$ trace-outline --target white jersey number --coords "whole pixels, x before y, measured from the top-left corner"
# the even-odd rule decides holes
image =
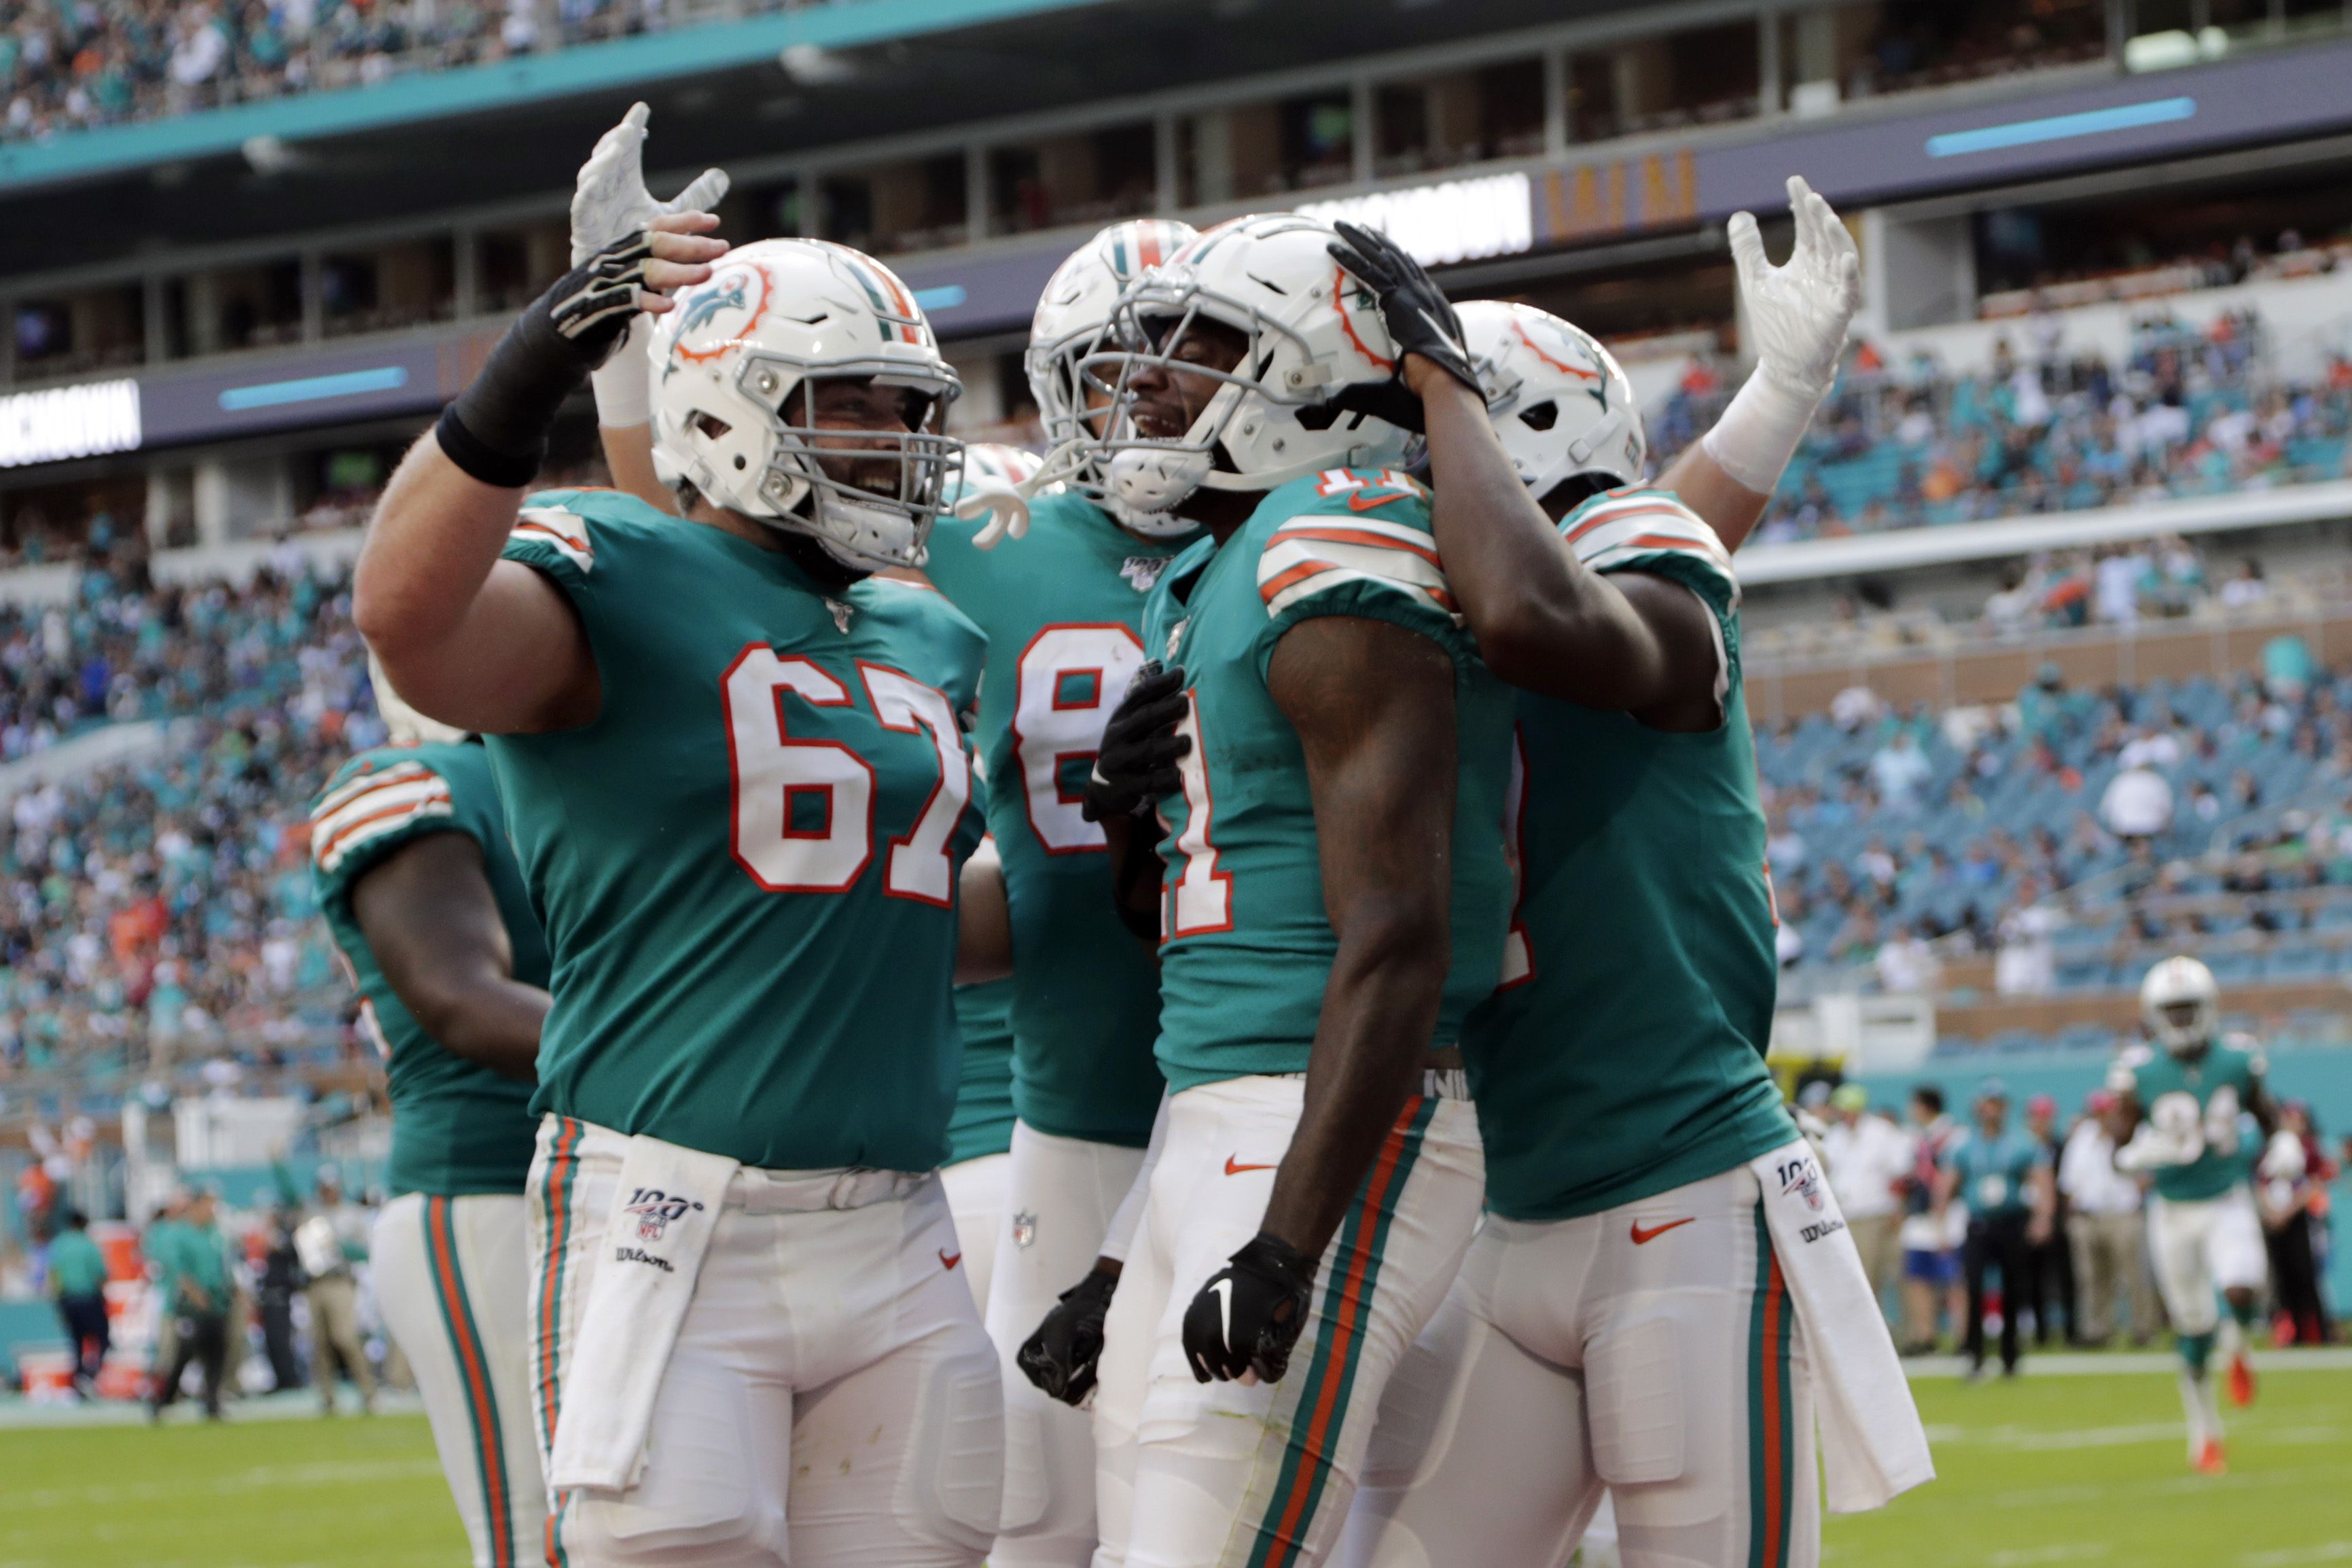
[[[1040,844],[1051,855],[1102,850],[1107,841],[1101,826],[1085,820],[1077,796],[1065,789],[1065,779],[1073,762],[1090,762],[1100,744],[1103,729],[1145,658],[1139,637],[1127,625],[1113,623],[1052,626],[1043,629],[1023,652],[1018,663],[1016,708],[1011,726],[1015,760],[1023,777],[1028,819]]]
[[[950,851],[954,829],[971,795],[971,779],[952,705],[943,693],[896,671],[861,664],[862,674],[878,721],[887,729],[909,732],[927,731],[938,752],[940,777],[908,835],[892,841],[885,884],[886,894],[952,907],[954,873]]]
[[[1218,851],[1213,841],[1213,804],[1196,697],[1188,690],[1186,710],[1174,731],[1192,742],[1179,764],[1187,820],[1174,843],[1185,860],[1173,891],[1171,918],[1166,923],[1167,935],[1172,939],[1233,930],[1231,875],[1218,870]]]
[[[765,646],[746,648],[722,679],[734,795],[730,847],[734,860],[766,891],[818,893],[845,892],[856,884],[872,858],[875,777],[871,765],[839,741],[794,739],[785,718],[787,692],[815,707],[848,706],[853,698],[841,682],[807,658],[781,657]],[[860,665],[870,702],[883,727],[910,732],[928,730],[939,752],[941,777],[908,835],[891,843],[885,892],[943,905],[953,901],[953,828],[970,795],[970,777],[952,710],[944,695],[894,670]]]

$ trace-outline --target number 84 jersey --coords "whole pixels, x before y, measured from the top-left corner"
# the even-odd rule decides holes
[[[971,545],[971,524],[943,517],[931,537],[928,575],[988,634],[990,649],[975,736],[988,784],[989,823],[1003,861],[1013,941],[1014,1109],[1023,1122],[1055,1136],[1141,1148],[1148,1142],[1163,1085],[1151,1054],[1159,1010],[1159,982],[1150,953],[1114,917],[1104,830],[1084,819],[1078,800],[1107,721],[1147,657],[1140,634],[1146,595],[1185,542],[1138,539],[1082,495],[1064,491],[1034,502],[1028,537],[983,553]]]
[[[579,612],[602,681],[598,717],[570,731],[490,738],[509,835],[551,948],[552,970],[535,1108],[772,1168],[872,1167],[922,1172],[940,1163],[961,1064],[951,1004],[958,869],[982,833],[959,718],[973,701],[985,641],[973,625],[930,589],[875,578],[832,595],[784,555],[609,491],[555,491],[528,500],[504,552],[551,579]]]

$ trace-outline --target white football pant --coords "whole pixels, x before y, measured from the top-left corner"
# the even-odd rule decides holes
[[[1016,1121],[1001,1229],[995,1242],[996,1277],[985,1314],[988,1331],[997,1349],[1006,1400],[1005,1490],[1000,1532],[989,1559],[991,1568],[1086,1568],[1096,1549],[1095,1474],[1097,1460],[1092,1416],[1048,1397],[1031,1384],[1016,1364],[1015,1354],[1065,1291],[1083,1279],[1094,1266],[1112,1217],[1136,1177],[1145,1151],[1046,1134]]]
[[[385,1205],[370,1240],[374,1289],[383,1323],[413,1370],[449,1487],[469,1540],[475,1568],[511,1568],[542,1560],[546,1504],[532,1421],[527,1296],[530,1269],[524,1198],[520,1194],[435,1196],[411,1193]]]
[[[1006,1188],[1011,1162],[1009,1153],[978,1157],[944,1167],[939,1173],[962,1253],[962,1270],[978,1310],[985,1317],[991,1294],[998,1237],[1003,1223]]]
[[[1275,1173],[1300,1119],[1304,1076],[1241,1078],[1186,1089],[1171,1097],[1165,1145],[1108,1321],[1095,1415],[1100,1458],[1097,1497],[1102,1540],[1094,1568],[1315,1568],[1332,1552],[1354,1492],[1382,1391],[1392,1370],[1443,1302],[1476,1225],[1485,1181],[1475,1116],[1459,1072],[1431,1073],[1397,1121],[1321,1262],[1306,1325],[1280,1384],[1196,1383],[1181,1349],[1181,1320],[1197,1292],[1261,1227]]]
[[[938,1180],[856,1208],[824,1206],[849,1173],[744,1171],[731,1184],[655,1401],[640,1479],[622,1493],[570,1491],[556,1499],[546,1558],[551,1568],[978,1568],[993,1536],[1001,1491],[1002,1400],[994,1359],[961,1271],[961,1246]],[[562,1408],[566,1360],[600,1257],[625,1138],[585,1123],[550,1116],[543,1126],[529,1186],[535,1402],[543,1463]]]
[[[1813,1568],[1820,1557],[1820,1497],[1804,1338],[1766,1234],[1757,1182],[1745,1165],[1654,1197],[1578,1219],[1535,1225],[1489,1215],[1441,1313],[1389,1384],[1342,1561],[1350,1568],[1553,1568],[1567,1562],[1607,1488],[1624,1568]]]
[[[2150,1194],[2147,1205],[2150,1260],[2160,1294],[2176,1332],[2188,1335],[2213,1333],[2221,1324],[2217,1294],[2236,1288],[2260,1289],[2267,1277],[2266,1251],[2250,1188],[2241,1184],[2217,1198],[2197,1201],[2168,1200]]]

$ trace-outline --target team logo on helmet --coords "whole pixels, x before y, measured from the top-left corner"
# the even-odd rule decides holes
[[[623,1212],[635,1217],[637,1239],[642,1243],[657,1244],[662,1240],[668,1226],[689,1212],[703,1210],[703,1203],[652,1188],[638,1188]]]
[[[678,308],[683,313],[669,352],[673,367],[677,361],[698,363],[712,362],[746,338],[763,318],[772,296],[773,283],[765,268],[755,262],[729,265],[722,262],[710,280],[680,297]]]
[[[1528,312],[1521,312],[1511,323],[1511,332],[1547,366],[1586,384],[1582,387],[1605,411],[1608,407],[1608,377],[1597,345],[1586,335],[1565,321],[1548,316],[1535,316],[1531,332]]]

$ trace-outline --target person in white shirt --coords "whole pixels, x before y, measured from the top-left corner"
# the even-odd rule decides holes
[[[2151,766],[2127,766],[2114,777],[2101,798],[2100,816],[2110,831],[2127,841],[2152,837],[2170,830],[2174,810],[2174,794],[2168,782]]]
[[[2074,1260],[2086,1344],[2100,1345],[2114,1332],[2118,1300],[2128,1300],[2128,1331],[2135,1344],[2152,1339],[2158,1321],[2153,1282],[2145,1260],[2140,1180],[2115,1168],[2116,1143],[2109,1123],[2117,1111],[2116,1096],[2103,1089],[2087,1097],[2084,1114],[2069,1134],[2061,1154],[2056,1184],[2069,1204],[2068,1232]]]
[[[1874,962],[1882,990],[1892,996],[1931,994],[1937,988],[1942,966],[1928,942],[1919,935],[1916,927],[1906,923],[1899,928],[1895,937],[1881,947]]]
[[[1823,1140],[1828,1177],[1874,1291],[1883,1296],[1901,1260],[1902,1184],[1911,1175],[1915,1153],[1913,1139],[1885,1116],[1869,1111],[1868,1091],[1860,1084],[1841,1084],[1829,1100],[1833,1119]]]
[[[1994,977],[1995,992],[2001,995],[2045,994],[2054,987],[2054,949],[2052,934],[2061,921],[2057,910],[2040,905],[2041,887],[2030,878],[2021,887],[2017,903],[2001,919],[1998,926]]]

